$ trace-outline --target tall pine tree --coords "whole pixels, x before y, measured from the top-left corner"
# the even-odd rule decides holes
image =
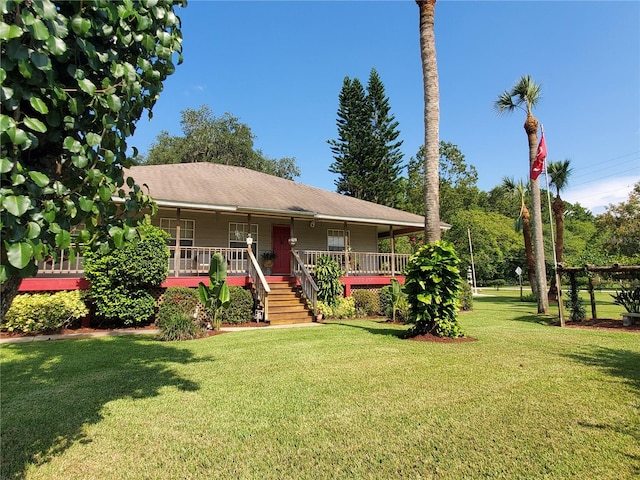
[[[338,139],[328,141],[335,158],[329,170],[340,175],[336,182],[337,192],[343,194],[385,205],[393,206],[397,204],[401,186],[400,173],[402,169],[402,154],[399,149],[402,141],[396,141],[400,133],[397,129],[398,123],[390,112],[389,101],[385,94],[384,86],[376,71],[372,68],[366,93],[359,79],[345,77],[339,97],[339,104],[337,124],[338,130]]]

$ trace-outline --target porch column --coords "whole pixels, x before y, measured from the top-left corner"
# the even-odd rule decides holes
[[[389,226],[390,230],[390,238],[391,260],[391,270],[392,276],[395,276],[396,271],[395,262],[395,239],[394,235],[393,226],[391,225]]]
[[[180,250],[181,228],[181,209],[177,207],[176,216],[176,244],[174,252],[174,276],[179,276],[180,266]]]
[[[293,255],[292,253],[295,247],[295,245],[291,245],[289,258],[290,262],[290,269],[289,274],[290,276],[295,275],[295,268]],[[294,223],[294,217],[291,217],[290,222],[290,238],[295,238]]]
[[[348,237],[347,222],[345,221],[343,225],[344,245],[345,270],[345,276],[349,275],[350,266],[348,250],[349,248],[348,241]]]

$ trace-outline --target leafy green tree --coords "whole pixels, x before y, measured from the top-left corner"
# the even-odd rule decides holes
[[[451,229],[444,233],[444,238],[452,243],[459,254],[461,263],[465,268],[471,265],[467,229],[470,229],[473,245],[473,250],[476,274],[479,283],[490,280],[513,278],[516,266],[521,265],[524,259],[524,251],[521,240],[512,227],[512,220],[496,212],[487,212],[475,208],[470,210],[461,211],[454,219],[451,224]]]
[[[598,242],[609,255],[628,257],[627,263],[640,263],[640,182],[637,182],[630,193],[627,201],[621,202],[616,205],[609,205],[604,214],[596,216],[596,226],[601,233]]]
[[[144,218],[139,211],[149,212],[153,202],[131,178],[125,178],[123,168],[129,166],[126,138],[135,131],[135,123],[146,110],[149,114],[163,88],[163,82],[175,69],[174,60],[181,62],[182,39],[179,20],[173,8],[187,2],[175,0],[112,2],[96,0],[77,2],[45,0],[33,1],[0,1],[0,56],[2,60],[0,67],[2,113],[0,117],[0,218],[2,242],[0,247],[1,315],[6,312],[23,278],[37,274],[36,262],[50,256],[56,257],[59,250],[73,248],[71,229],[82,224],[76,243],[104,251],[136,237],[136,227]]]
[[[477,172],[474,166],[466,164],[464,155],[457,146],[449,142],[441,141],[439,149],[439,166],[440,218],[444,221],[449,223],[458,211],[476,206],[479,200],[479,191],[476,185],[478,177]],[[410,159],[408,166],[408,176],[405,181],[404,194],[402,205],[404,209],[413,213],[420,214],[424,213],[424,148],[422,145],[415,156]]]
[[[525,110],[526,116],[524,127],[528,139],[529,153],[529,171],[533,165],[536,158],[538,143],[537,134],[539,123],[532,113],[532,109],[537,105],[541,98],[541,86],[534,81],[529,75],[522,77],[510,90],[502,93],[494,104],[497,114],[509,113],[519,108]],[[532,227],[538,303],[538,313],[547,315],[549,308],[547,293],[547,282],[542,223],[542,210],[539,178],[529,181],[532,203]]]
[[[204,105],[196,110],[188,108],[181,112],[181,125],[183,136],[172,136],[168,131],[162,131],[157,137],[146,157],[141,157],[138,163],[151,165],[158,164],[201,162],[208,162],[239,166],[289,179],[293,179],[301,174],[294,158],[285,157],[277,160],[269,158],[260,150],[253,149],[255,136],[248,125],[241,122],[228,112],[217,118],[208,106]]]
[[[330,172],[340,174],[335,183],[339,193],[385,205],[393,206],[397,204],[401,188],[400,173],[402,169],[402,154],[399,149],[403,142],[397,140],[400,133],[397,129],[398,123],[390,112],[389,100],[385,93],[384,86],[376,70],[372,68],[366,92],[359,79],[345,77],[339,97],[339,108],[337,114],[338,139],[328,141],[335,160],[330,167]]]
[[[426,243],[433,243],[441,239],[440,222],[439,168],[439,82],[437,64],[435,37],[435,12],[436,0],[416,0],[419,10],[419,28],[421,59],[423,75],[424,99],[424,118],[425,130],[424,145],[425,149],[424,166],[424,175],[425,189],[424,193],[425,239]]]

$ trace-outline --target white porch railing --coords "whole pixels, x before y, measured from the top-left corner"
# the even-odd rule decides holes
[[[311,274],[304,264],[297,252],[293,251],[291,253],[293,257],[293,265],[294,274],[301,286],[302,292],[304,296],[311,304],[314,315],[318,314],[317,307],[317,299],[318,287],[311,275]]]
[[[299,253],[304,264],[309,271],[313,272],[318,259],[323,256],[328,256],[336,261],[345,270],[347,275],[397,275],[402,273],[407,265],[410,254],[404,254],[379,253],[357,252],[350,252],[347,254],[348,266],[345,260],[345,253],[333,251],[300,251]]]
[[[83,265],[84,258],[78,254],[72,260],[67,249],[58,252],[58,257],[56,261],[52,256],[51,258],[37,263],[38,267],[38,275],[57,275],[82,276],[84,272]]]
[[[248,257],[248,273],[252,280],[252,283],[256,293],[258,300],[263,306],[264,320],[269,320],[269,309],[268,296],[270,292],[270,288],[256,259],[251,249],[244,250]]]
[[[184,276],[208,274],[211,258],[216,253],[221,253],[227,264],[227,273],[231,275],[246,275],[248,268],[248,263],[247,248],[205,247],[187,247],[183,246],[179,247],[179,261],[176,261],[176,246],[170,246],[171,257],[169,260],[169,276]]]
[[[182,246],[178,248],[170,246],[171,256],[169,260],[169,277],[207,275],[211,258],[216,253],[221,253],[227,264],[227,274],[232,275],[248,275],[249,267],[249,260],[247,248],[207,247],[190,247]],[[409,254],[401,254],[357,252],[348,252],[348,269],[345,273],[350,276],[365,275],[401,275],[408,262]],[[83,257],[78,255],[71,261],[68,251],[60,251],[57,260],[50,259],[38,263],[38,276],[62,276],[79,277],[83,276]],[[328,256],[336,260],[341,267],[345,269],[345,252],[307,250],[309,251],[297,251],[302,263],[310,273],[313,273],[318,258],[322,256]],[[179,252],[176,260],[176,248]]]

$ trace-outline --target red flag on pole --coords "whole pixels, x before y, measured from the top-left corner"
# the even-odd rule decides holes
[[[544,132],[542,132],[541,137],[537,151],[536,157],[531,168],[530,178],[535,181],[542,172],[544,168],[544,161],[547,155],[547,151],[546,144],[544,137]]]

